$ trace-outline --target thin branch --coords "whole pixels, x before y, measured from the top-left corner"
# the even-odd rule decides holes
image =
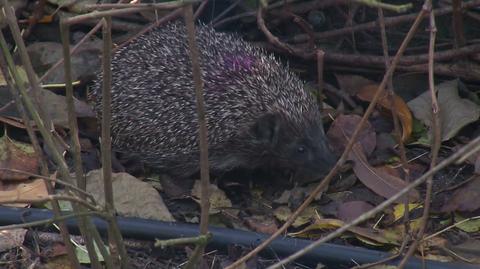
[[[179,1],[173,1],[162,3],[138,3],[134,4],[124,3],[115,3],[93,4],[88,4],[84,6],[85,10],[91,11],[96,10],[94,11],[109,9],[114,9],[137,8],[142,8],[146,10],[154,9],[161,10],[167,10],[179,8],[185,5],[186,0],[181,0]],[[200,2],[197,0],[189,0],[189,2]]]
[[[353,31],[363,31],[374,30],[378,29],[378,21],[374,21],[370,22],[364,23],[354,25],[350,27],[346,27],[339,29],[317,33],[315,35],[315,40],[323,40],[349,34]],[[389,27],[408,22],[416,20],[416,15],[414,14],[405,15],[385,18],[385,25]],[[309,39],[308,35],[303,34],[299,34],[290,39],[287,39],[287,42],[298,43],[303,43]],[[480,0],[471,0],[473,1],[463,2],[460,10],[465,10],[476,7],[480,5]],[[450,6],[447,7],[439,8],[433,10],[437,16],[445,15],[453,12],[453,8]]]
[[[203,0],[202,2],[196,10],[193,17],[194,17],[195,20],[201,15],[203,11],[206,7],[209,1],[210,0]]]
[[[60,21],[60,31],[62,43],[64,60],[64,72],[66,88],[66,96],[68,119],[72,147],[71,154],[74,158],[75,173],[77,185],[82,190],[86,191],[86,180],[83,171],[81,153],[80,143],[78,135],[78,127],[74,104],[73,88],[72,81],[72,72],[70,51],[69,30],[69,26]],[[98,269],[102,268],[97,253],[95,249],[93,237],[87,228],[87,223],[91,221],[84,216],[79,218],[79,228],[83,236],[85,236],[85,241],[88,254],[93,268]],[[74,205],[74,210],[79,213],[85,212],[85,209]],[[86,196],[80,193],[79,196],[84,200]]]
[[[402,137],[402,133],[400,129],[399,116],[397,113],[397,109],[395,101],[395,96],[393,82],[393,73],[388,79],[387,87],[387,91],[391,106],[392,117],[394,122],[394,132],[396,140],[399,146],[400,152],[400,156],[402,167],[404,174],[404,181],[408,183],[410,180],[410,174],[409,170],[407,166],[407,159],[406,154],[405,147],[402,140],[407,138]],[[410,228],[409,213],[408,206],[409,202],[409,198],[407,195],[404,202],[404,206],[403,227],[404,231],[403,234],[403,238],[401,247],[396,253],[391,256],[374,264],[379,264],[384,263],[401,255],[405,249],[408,241],[408,236]],[[389,59],[387,36],[385,27],[383,10],[379,7],[378,13],[380,28],[381,37],[383,52],[385,59],[385,68],[388,69],[390,65]],[[406,126],[402,127],[406,129]]]
[[[182,12],[182,8],[179,8],[162,17],[161,19],[157,20],[146,27],[140,31],[123,43],[113,49],[113,53],[114,52],[130,43],[136,39],[140,36],[153,29],[174,19],[179,16]]]
[[[432,126],[433,132],[432,149],[432,154],[430,166],[430,170],[437,164],[438,155],[442,139],[441,134],[441,124],[439,115],[440,111],[436,95],[434,80],[434,54],[436,34],[437,31],[435,21],[435,13],[431,10],[430,15],[430,25],[429,64],[428,62],[429,70],[428,74],[429,82],[429,87],[432,109]],[[427,182],[423,214],[420,221],[420,227],[415,239],[415,240],[398,266],[399,269],[403,269],[409,259],[414,253],[419,245],[427,227],[430,209],[433,183],[433,175],[426,178],[426,184]],[[432,9],[431,2],[427,1],[424,8],[428,9]]]
[[[63,200],[73,202],[83,206],[93,211],[97,211],[101,210],[101,207],[97,206],[95,206],[80,198],[72,196],[58,195],[55,194],[51,195],[47,195],[47,196],[35,199],[0,199],[0,204],[24,203],[42,203]]]
[[[351,0],[354,2],[365,5],[370,7],[383,9],[399,13],[405,12],[412,8],[414,4],[409,3],[405,4],[397,5],[385,3],[375,0]]]
[[[84,21],[95,19],[100,19],[106,17],[112,17],[124,15],[147,10],[151,9],[151,5],[159,5],[159,9],[167,9],[164,7],[165,3],[158,3],[156,4],[147,4],[147,6],[141,5],[128,5],[131,7],[127,7],[119,9],[113,9],[105,11],[98,11],[80,15],[73,17],[65,19],[65,23],[70,24],[77,24]],[[178,7],[185,6],[188,2],[197,1],[195,0],[190,0],[188,1],[180,1],[179,5],[173,5]],[[109,4],[112,5],[126,5],[124,4]],[[172,7],[167,8],[171,9]]]
[[[29,176],[43,179],[47,181],[54,182],[75,191],[76,192],[80,193],[86,197],[92,200],[93,203],[96,204],[95,200],[92,194],[88,193],[83,190],[80,189],[76,186],[72,184],[62,180],[55,178],[51,178],[47,176],[43,176],[38,174],[32,173],[26,171],[18,170],[19,169],[4,168],[0,167],[0,171],[7,171],[16,173],[20,173]]]
[[[26,108],[39,129],[46,144],[51,151],[55,162],[61,174],[64,179],[71,182],[71,178],[69,174],[68,168],[62,156],[56,147],[51,134],[43,122],[50,122],[41,108],[41,104],[39,96],[41,90],[35,73],[32,66],[16,20],[15,14],[11,6],[7,0],[2,0],[4,17],[2,14],[1,16],[9,25],[11,32],[17,46],[21,61],[26,72],[28,80],[33,90],[33,95],[37,103],[37,107],[25,89],[25,83],[20,77],[9,50],[6,41],[2,32],[0,32],[0,44],[3,55],[17,86],[15,93],[21,95],[23,101],[22,103]],[[60,222],[59,226],[69,258],[72,268],[80,268],[80,264],[75,254],[74,249],[70,241],[69,233],[65,223]],[[55,199],[52,203],[52,207],[56,216],[60,216],[60,207]],[[54,192],[48,183],[47,188],[50,193]],[[43,172],[46,173],[46,167],[42,167]]]
[[[212,235],[211,233],[207,233],[207,234],[194,237],[174,238],[176,239],[159,240],[157,239],[154,244],[155,247],[164,248],[171,246],[176,246],[188,244],[193,244],[198,245],[198,244],[202,245],[206,245],[209,241],[211,239]]]
[[[195,90],[197,113],[199,129],[200,166],[201,190],[201,208],[200,231],[200,235],[206,235],[208,232],[209,210],[210,205],[209,200],[210,196],[209,191],[210,178],[209,173],[208,150],[208,134],[206,116],[206,112],[204,96],[202,74],[199,61],[199,53],[195,38],[195,30],[192,5],[191,4],[184,7],[184,17],[187,33],[187,37],[190,50],[190,58],[192,66],[192,72]],[[185,268],[196,268],[198,261],[203,254],[205,246],[205,244],[197,244],[196,247]]]
[[[318,49],[316,53],[317,57],[316,56],[317,68],[317,84],[318,82],[317,91],[317,101],[319,106],[320,112],[323,112],[323,103],[324,81],[323,77],[324,69],[324,56],[325,54],[323,50]]]
[[[452,26],[454,37],[454,42],[455,48],[459,48],[464,46],[466,43],[466,41],[464,33],[464,29],[462,13],[462,0],[452,0],[452,10],[453,8],[452,17]]]
[[[101,148],[102,170],[102,175],[104,183],[105,209],[108,214],[115,217],[115,212],[113,192],[112,181],[111,146],[111,83],[112,79],[111,66],[112,40],[111,33],[111,17],[107,16],[102,19],[102,36],[103,42],[102,69],[103,73],[102,78],[102,111],[101,134]],[[119,228],[115,219],[108,222],[108,234],[110,249],[115,267],[120,267],[123,269],[128,269],[128,257]],[[120,263],[121,264],[117,264],[118,258]]]
[[[7,230],[23,228],[30,228],[38,226],[46,226],[51,224],[54,223],[62,222],[66,220],[78,217],[85,216],[95,216],[100,217],[104,219],[107,219],[111,217],[106,214],[105,214],[100,211],[89,211],[87,212],[77,213],[71,214],[67,214],[56,217],[43,220],[34,221],[26,223],[16,224],[1,226],[0,227],[0,231]]]

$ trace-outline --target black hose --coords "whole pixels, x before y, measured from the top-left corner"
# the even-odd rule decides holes
[[[332,268],[347,268],[359,264],[374,262],[389,256],[388,253],[356,247],[331,244],[325,243],[305,255],[298,261],[304,264],[313,265],[319,263],[324,264]],[[198,236],[198,226],[191,224],[165,222],[135,218],[118,217],[118,223],[122,233],[125,237],[143,240],[167,239]],[[268,237],[268,235],[246,231],[215,227],[209,227],[209,231],[213,234],[210,247],[225,249],[230,244],[237,244],[245,246],[255,246]],[[48,219],[54,217],[50,210],[35,209],[24,209],[4,207],[0,206],[0,225],[7,225]],[[274,240],[264,253],[269,254],[274,253],[279,256],[287,256],[309,245],[312,241],[285,237]],[[426,269],[471,269],[480,267],[461,263],[445,263],[427,260],[423,261],[417,258],[411,257],[405,268],[422,268],[423,262]],[[93,218],[94,223],[101,234],[105,235],[108,227],[106,222],[98,218]],[[79,233],[75,220],[71,219],[66,222],[71,233]],[[398,259],[391,264],[397,263]]]

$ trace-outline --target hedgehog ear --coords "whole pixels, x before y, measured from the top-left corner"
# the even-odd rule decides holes
[[[275,114],[268,114],[259,118],[254,124],[251,129],[251,133],[258,142],[275,146],[278,142],[281,124],[281,119],[279,115]]]

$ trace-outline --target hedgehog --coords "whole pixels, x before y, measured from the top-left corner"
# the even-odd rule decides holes
[[[208,25],[200,25],[195,29],[203,80],[208,136],[210,170],[212,174],[220,174],[237,169],[252,171],[259,169],[287,171],[303,177],[319,177],[332,167],[334,160],[325,135],[317,102],[312,93],[305,90],[303,81],[293,73],[273,55],[243,40],[238,35],[218,32]],[[199,172],[198,122],[191,64],[185,26],[182,21],[175,21],[144,34],[134,41],[117,51],[112,57],[112,115],[111,128],[113,149],[128,156],[134,156],[146,164],[173,176],[188,177]],[[101,91],[102,79],[101,74],[94,82],[90,98],[97,113],[101,113]]]

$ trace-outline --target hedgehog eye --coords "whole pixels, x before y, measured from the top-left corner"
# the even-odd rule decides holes
[[[305,151],[305,147],[303,146],[299,146],[297,149],[298,152],[300,153],[304,153]]]

